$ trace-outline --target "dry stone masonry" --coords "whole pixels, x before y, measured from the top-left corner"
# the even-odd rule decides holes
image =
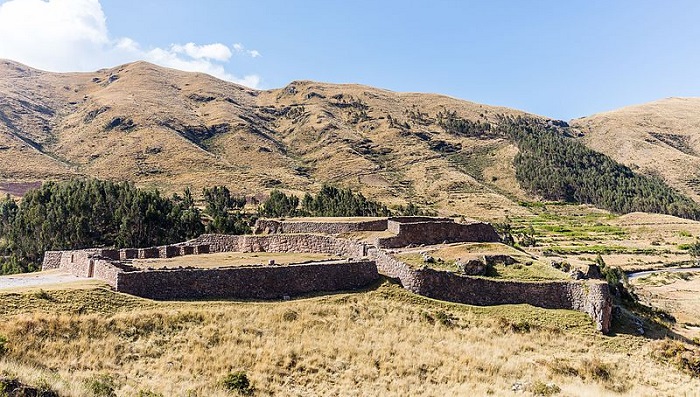
[[[436,299],[475,305],[526,304],[546,308],[577,310],[589,314],[600,332],[607,333],[610,328],[612,305],[607,283],[599,281],[553,281],[541,282],[507,281],[460,275],[450,272],[425,268],[415,269],[391,255],[385,248],[458,242],[498,242],[499,237],[491,225],[479,222],[459,223],[447,218],[404,217],[366,220],[346,220],[339,222],[260,220],[256,225],[256,235],[224,235],[208,234],[189,241],[173,245],[134,249],[92,249],[68,251],[46,251],[42,269],[60,269],[78,276],[98,278],[106,282],[118,291],[153,299],[229,298],[244,299],[274,299],[317,292],[329,292],[364,288],[376,282],[382,275],[398,280],[403,287],[414,293]],[[330,261],[277,266],[271,263],[263,266],[222,267],[210,269],[190,268],[143,270],[129,266],[129,261],[138,258],[170,258],[182,255],[193,255],[220,252],[235,252],[322,253],[348,258],[344,261]],[[388,231],[394,236],[378,238],[372,243],[350,240],[336,235],[356,231]]]

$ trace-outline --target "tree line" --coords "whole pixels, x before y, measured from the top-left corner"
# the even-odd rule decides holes
[[[203,210],[197,206],[189,188],[170,197],[163,197],[158,190],[142,190],[127,182],[115,182],[89,179],[45,183],[40,188],[28,191],[19,204],[8,196],[0,201],[0,274],[14,273],[38,270],[45,251],[102,247],[144,247],[170,244],[193,238],[203,233],[245,234],[251,232],[252,227],[259,216],[279,217],[304,216],[388,216],[394,214],[420,215],[424,213],[414,204],[391,211],[385,206],[349,189],[341,189],[325,185],[317,195],[306,194],[302,200],[293,195],[287,195],[277,190],[271,192],[270,197],[257,207],[246,209],[247,200],[245,196],[233,194],[225,185],[202,189]]]
[[[566,136],[566,129],[534,118],[520,117],[502,117],[499,124],[501,132],[518,145],[519,153],[515,158],[516,177],[522,187],[549,200],[557,200],[590,204],[616,213],[643,212],[662,213],[695,220],[700,219],[700,206],[693,200],[670,187],[659,178],[639,174],[603,154],[590,149],[581,143]]]

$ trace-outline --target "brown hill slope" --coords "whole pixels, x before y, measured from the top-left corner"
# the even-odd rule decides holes
[[[511,109],[486,106],[438,95],[397,93],[359,85],[340,85],[298,81],[278,90],[256,91],[202,74],[182,72],[139,62],[94,72],[61,74],[38,71],[11,61],[0,62],[0,182],[64,179],[74,174],[133,181],[142,186],[153,186],[169,191],[223,184],[245,194],[254,194],[264,189],[279,188],[293,192],[314,191],[326,182],[361,189],[367,196],[392,204],[403,204],[408,200],[438,209],[445,214],[479,212],[482,218],[501,218],[505,211],[522,212],[512,199],[526,197],[515,180],[512,160],[518,149],[501,138],[469,138],[448,133],[438,123],[437,114],[451,111],[462,119],[495,124],[499,114],[525,114]]]
[[[659,175],[669,184],[696,200],[700,200],[700,98],[670,98],[645,104],[628,107],[575,120],[571,122],[572,127],[579,129],[584,135],[582,139],[586,145],[595,150],[605,153],[617,161],[643,172]]]

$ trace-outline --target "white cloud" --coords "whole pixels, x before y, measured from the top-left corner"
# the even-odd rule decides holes
[[[52,71],[89,71],[141,59],[157,64],[181,70],[202,72],[227,80],[255,88],[261,83],[258,75],[237,77],[226,70],[225,65],[235,53],[248,55],[254,58],[260,56],[258,51],[245,49],[241,44],[235,44],[230,48],[222,43],[198,44],[190,42],[183,45],[175,43],[168,48],[143,49],[139,43],[127,37],[117,38],[110,37],[104,13],[98,0],[11,0],[0,4],[0,58],[8,58],[39,68]]]
[[[183,46],[179,45],[171,45],[171,51],[179,54],[183,53],[194,59],[209,59],[224,62],[228,61],[231,58],[232,54],[231,50],[226,46],[220,43],[203,45],[199,46],[191,42]]]
[[[259,57],[262,55],[256,50],[247,50],[243,45],[239,43],[235,43],[232,47],[238,53],[242,53],[247,55],[253,58]]]

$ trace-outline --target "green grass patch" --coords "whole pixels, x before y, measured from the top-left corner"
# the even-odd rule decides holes
[[[549,247],[543,251],[543,255],[547,256],[564,255],[598,254],[603,255],[619,254],[640,255],[656,255],[671,254],[671,250],[665,249],[641,248],[633,248],[611,245],[580,245],[582,246],[562,247]]]

